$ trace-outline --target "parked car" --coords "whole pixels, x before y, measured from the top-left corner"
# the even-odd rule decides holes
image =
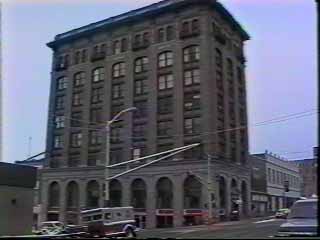
[[[287,218],[287,222],[281,225],[277,233],[277,237],[298,237],[317,236],[318,222],[317,218],[318,216],[318,198],[313,199],[301,200],[296,201],[291,208],[289,214]]]
[[[139,230],[136,226],[136,222],[133,216],[133,207],[115,207],[113,208],[101,208],[83,211],[81,212],[82,216],[83,222],[87,227],[87,237],[127,237],[131,238],[136,237],[136,232]]]
[[[239,212],[238,210],[233,210],[232,212],[231,210],[230,219],[232,221],[238,221],[240,219]]]
[[[41,224],[40,231],[39,230],[38,234],[45,235],[56,235],[62,233],[65,228],[63,224],[64,223],[62,223],[58,221],[46,221],[48,222],[44,222]]]
[[[282,208],[284,209],[280,209],[276,212],[275,217],[276,218],[281,218],[286,219],[290,211],[290,209],[286,208]]]

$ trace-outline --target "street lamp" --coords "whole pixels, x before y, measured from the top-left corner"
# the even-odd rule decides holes
[[[110,165],[110,134],[111,124],[119,119],[121,115],[125,114],[124,113],[136,110],[138,109],[135,107],[131,107],[126,109],[125,109],[116,114],[112,119],[107,122],[106,127],[106,153],[105,172],[105,204],[104,202],[105,207],[109,207],[109,184],[107,179],[109,178],[109,170],[108,166]]]

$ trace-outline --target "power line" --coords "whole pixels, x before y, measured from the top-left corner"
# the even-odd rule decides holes
[[[167,135],[160,135],[156,137],[158,138],[179,137],[183,136],[186,137],[191,136],[196,137],[216,134],[226,132],[240,130],[248,129],[250,126],[252,127],[256,127],[269,125],[287,121],[289,120],[296,119],[313,115],[319,112],[317,111],[316,111],[312,109],[312,110],[305,111],[297,113],[291,114],[281,117],[274,118],[269,120],[267,120],[251,125],[245,126],[246,125],[241,125],[237,127],[227,129],[223,129],[211,132],[203,132],[199,134],[187,134]],[[75,129],[81,130],[82,129],[87,130],[91,130],[100,131],[105,129],[103,128],[94,128],[74,127],[64,127],[66,128]],[[125,137],[127,139],[142,139],[145,137]],[[110,137],[113,139],[120,139],[117,137]],[[49,125],[53,126],[57,126],[54,124],[49,124]]]

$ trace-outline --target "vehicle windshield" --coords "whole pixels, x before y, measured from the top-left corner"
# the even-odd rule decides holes
[[[295,206],[292,207],[288,217],[290,219],[296,219],[303,218],[301,219],[308,218],[317,218],[317,202],[315,201],[313,202],[300,202],[293,205]]]

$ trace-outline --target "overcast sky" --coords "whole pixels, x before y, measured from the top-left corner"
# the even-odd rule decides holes
[[[25,159],[28,154],[28,138],[32,136],[31,154],[36,154],[45,150],[47,114],[52,53],[46,45],[57,34],[137,8],[158,1],[150,0],[10,0],[4,0],[2,33],[3,45],[3,103],[4,107],[3,116],[3,141],[4,161],[12,162]],[[220,0],[225,6],[249,33],[252,39],[246,43],[248,105],[250,125],[271,119],[306,111],[316,109],[316,10],[314,1],[298,0]],[[294,159],[312,156],[312,147],[317,144],[317,128],[316,115],[301,117],[278,123],[256,127],[250,127],[250,152],[254,153],[263,152],[267,149],[284,157]]]

